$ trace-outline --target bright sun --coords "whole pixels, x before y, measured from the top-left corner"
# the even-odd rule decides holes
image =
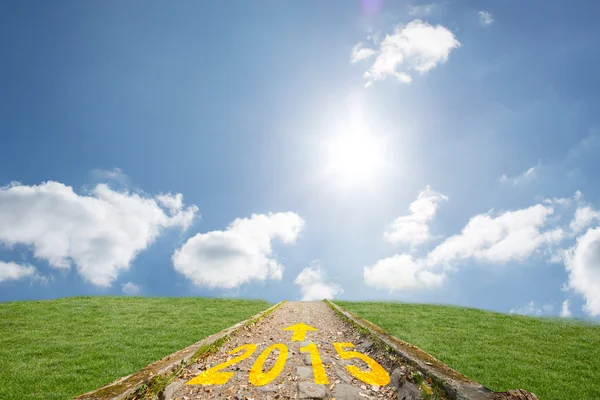
[[[327,185],[331,185],[337,189],[352,189],[369,190],[374,189],[375,184],[383,180],[388,167],[389,144],[378,125],[374,120],[363,97],[358,95],[348,97],[345,103],[335,110],[334,118],[321,138],[322,162],[322,172]]]
[[[345,185],[352,184],[362,185],[374,179],[382,170],[385,161],[384,150],[378,140],[367,132],[355,131],[350,130],[339,134],[335,136],[328,141],[326,155],[327,159],[326,164],[326,170],[331,178],[339,180]]]

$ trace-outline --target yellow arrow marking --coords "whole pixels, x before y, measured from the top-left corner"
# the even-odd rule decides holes
[[[294,332],[291,339],[293,341],[302,341],[305,339],[307,331],[318,331],[317,329],[303,323],[299,323],[282,329],[292,331]]]

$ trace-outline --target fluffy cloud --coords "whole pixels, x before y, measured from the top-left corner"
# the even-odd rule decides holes
[[[592,224],[592,223],[600,221],[600,213],[596,210],[589,206],[582,206],[577,209],[574,217],[569,226],[572,231],[576,233],[582,232],[586,228]]]
[[[140,293],[140,287],[132,282],[128,282],[122,285],[122,290],[124,294],[129,295],[136,295]]]
[[[73,264],[85,280],[97,286],[109,287],[122,271],[127,270],[138,253],[148,247],[159,235],[163,228],[177,227],[185,229],[191,224],[197,212],[197,207],[191,206],[184,209],[182,203],[166,212],[160,206],[156,199],[129,192],[116,192],[104,184],[96,185],[88,195],[77,195],[70,186],[50,181],[37,186],[29,186],[15,183],[0,189],[0,242],[10,246],[21,244],[31,247],[36,258],[47,260],[54,268],[69,268]]]
[[[534,301],[531,301],[524,306],[509,310],[509,313],[512,314],[531,315],[535,316],[550,315],[553,311],[555,307],[551,304],[544,304],[541,306],[537,306]]]
[[[420,257],[405,253],[382,259],[362,269],[365,285],[391,290],[430,289],[443,285],[448,276],[469,260],[482,265],[521,262],[535,256],[545,256],[551,263],[564,263],[568,276],[567,288],[581,295],[585,300],[584,311],[591,316],[600,316],[600,212],[583,202],[583,194],[578,191],[570,198],[545,198],[540,203],[526,208],[501,212],[491,211],[473,216],[459,233],[446,238],[428,253]],[[446,199],[428,187],[410,207],[411,215],[399,217],[383,235],[391,242],[421,243],[429,237],[427,222],[435,215],[439,202]],[[550,314],[549,305],[537,307],[533,301],[524,306],[513,309],[513,313],[540,315]],[[570,316],[569,300],[562,304],[561,316]],[[575,209],[574,215],[570,222],[565,217]]]
[[[478,13],[479,21],[482,26],[488,26],[492,24],[494,20],[492,14],[486,11],[479,11]]]
[[[183,208],[183,195],[180,193],[174,194],[169,193],[167,194],[160,194],[156,196],[156,202],[168,210],[169,210],[172,215],[176,214],[180,210]]]
[[[565,258],[565,265],[569,275],[569,279],[568,283],[569,287],[584,297],[586,301],[584,307],[584,311],[592,316],[600,316],[600,226],[589,230],[577,239],[576,245],[569,249]]]
[[[354,63],[364,59],[366,59],[374,55],[375,55],[375,50],[368,48],[364,48],[362,42],[357,43],[352,49],[351,58],[351,63]]]
[[[535,179],[540,166],[537,165],[530,168],[518,175],[514,177],[509,177],[504,173],[499,179],[500,182],[504,184],[509,184],[515,186],[523,185]]]
[[[408,215],[399,217],[391,223],[388,229],[384,234],[384,238],[391,243],[407,243],[413,245],[419,245],[431,239],[428,223],[435,217],[440,202],[449,200],[447,197],[433,190],[428,185],[425,190],[418,194],[418,198],[410,204],[409,208],[410,214]]]
[[[365,284],[374,287],[393,290],[420,289],[428,289],[438,287],[442,285],[446,277],[444,272],[434,271],[428,268],[424,265],[422,260],[414,260],[411,254],[398,254],[391,257],[377,261],[374,265],[365,267],[363,275]]]
[[[375,81],[384,80],[388,77],[394,77],[405,84],[412,81],[411,73],[416,72],[424,74],[447,60],[451,51],[461,45],[451,31],[445,27],[440,25],[433,26],[416,18],[405,26],[397,25],[392,34],[388,34],[376,49],[367,49],[355,46],[353,50],[353,55],[359,49],[366,55],[365,51],[369,50],[378,56],[364,75],[367,80],[366,86],[370,86]]]
[[[566,318],[568,318],[572,316],[572,314],[570,310],[570,304],[569,299],[566,299],[562,304],[560,316]]]
[[[573,199],[569,198],[559,198],[553,197],[555,198],[544,198],[542,202],[545,204],[550,205],[569,206],[572,202]],[[577,191],[576,196],[581,192]]]
[[[248,218],[236,219],[223,231],[214,231],[197,234],[189,239],[183,246],[174,253],[172,258],[174,269],[199,286],[226,288],[234,288],[252,280],[263,281],[267,279],[281,280],[283,268],[272,256],[271,242],[275,239],[279,239],[284,243],[290,244],[295,242],[304,225],[302,218],[296,214],[291,212],[271,214],[255,214]]]
[[[36,274],[36,269],[32,266],[26,265],[22,265],[12,262],[4,262],[0,261],[0,283],[6,281],[15,280],[19,280],[30,277],[34,277]]]
[[[512,261],[524,260],[544,248],[560,242],[567,235],[561,227],[549,227],[548,216],[554,212],[552,207],[539,204],[527,208],[514,211],[506,211],[495,216],[490,212],[472,217],[459,234],[447,238],[424,257],[415,259],[411,254],[399,254],[377,261],[374,265],[364,267],[364,280],[366,285],[394,290],[409,289],[426,289],[442,286],[448,273],[458,266],[459,262],[469,259],[490,264],[502,264]],[[428,208],[430,216],[435,213],[435,208],[430,203]]]
[[[552,207],[537,204],[528,208],[514,211],[507,211],[495,217],[489,213],[477,215],[471,218],[460,234],[449,237],[431,251],[427,258],[427,264],[433,265],[449,264],[453,262],[470,258],[480,261],[495,263],[523,260],[529,257],[543,245],[559,242],[566,235],[561,228],[542,230],[553,211]]]
[[[342,288],[337,284],[325,282],[325,276],[318,264],[304,268],[293,282],[301,287],[302,299],[304,301],[310,301],[327,299],[331,299],[335,296],[344,292]]]

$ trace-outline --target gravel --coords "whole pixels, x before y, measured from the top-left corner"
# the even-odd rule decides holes
[[[207,369],[234,357],[227,352],[244,344],[252,343],[257,345],[257,349],[251,356],[237,364],[221,370],[221,372],[235,372],[225,385],[186,385],[170,386],[164,394],[164,400],[199,399],[324,399],[396,399],[396,392],[392,386],[374,387],[353,377],[346,369],[344,365],[354,365],[363,370],[368,370],[367,365],[358,359],[340,361],[332,342],[350,342],[357,345],[356,351],[368,350],[369,356],[379,362],[389,373],[400,365],[398,361],[391,362],[385,353],[377,351],[372,342],[363,337],[350,325],[337,316],[325,302],[286,302],[275,311],[249,327],[245,327],[235,334],[215,353],[188,367],[179,377],[186,382]],[[250,369],[263,350],[275,343],[282,343],[288,346],[288,358],[282,371],[273,381],[264,386],[253,386],[248,379]],[[329,382],[325,385],[314,383],[314,375],[309,355],[300,352],[300,348],[311,343],[316,343]],[[308,331],[305,340],[301,342],[291,342],[292,332],[282,329],[298,323],[306,323],[319,331]],[[263,365],[263,372],[269,371],[274,364],[279,352],[274,350]]]

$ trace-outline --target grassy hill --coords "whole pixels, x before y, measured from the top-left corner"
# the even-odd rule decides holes
[[[369,302],[349,302],[335,301],[339,305],[372,322],[397,337],[419,347],[458,371],[496,391],[521,388],[533,392],[542,400],[573,399],[600,399],[600,325],[563,319],[539,318],[502,314],[480,310],[446,306]]]
[[[158,359],[245,319],[267,308],[269,304],[261,301],[191,298],[80,297],[46,301],[35,301],[0,303],[0,399],[68,399],[108,383],[122,376],[130,374]]]
[[[68,399],[138,370],[153,361],[180,349],[266,309],[270,305],[262,301],[186,298],[77,297],[56,300],[0,303],[0,399]],[[349,310],[373,322],[394,335],[423,349],[464,374],[496,391],[520,387],[536,393],[541,400],[568,399],[600,399],[598,376],[600,369],[600,326],[577,321],[517,316],[463,308],[429,305],[365,302],[336,302]]]

